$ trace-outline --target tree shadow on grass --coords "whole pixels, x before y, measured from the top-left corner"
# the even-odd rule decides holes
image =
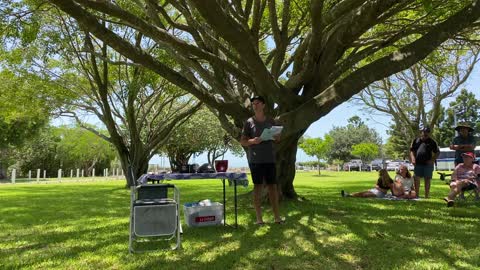
[[[478,208],[468,208],[463,210],[461,219],[452,215],[454,209],[447,209],[441,200],[428,200],[413,202],[347,198],[339,198],[335,185],[321,188],[298,184],[297,192],[307,197],[307,201],[281,201],[281,212],[286,218],[286,223],[282,225],[269,223],[265,226],[253,225],[254,215],[249,194],[239,197],[239,228],[219,226],[196,228],[186,227],[184,220],[183,249],[178,251],[161,250],[149,253],[132,255],[128,253],[129,191],[116,186],[101,186],[74,187],[59,192],[58,188],[41,188],[34,194],[28,190],[20,191],[13,201],[0,199],[3,206],[0,210],[4,230],[0,232],[3,242],[0,254],[4,268],[59,268],[181,269],[338,269],[427,268],[427,263],[431,262],[438,268],[475,266],[480,263],[478,257],[464,255],[478,252],[477,242],[465,239],[475,239],[479,224]],[[184,201],[199,199],[221,197],[222,188],[221,184],[179,185]],[[229,221],[233,218],[233,192],[231,188],[227,193],[228,204],[227,208]],[[271,222],[272,216],[269,204],[264,204],[265,219]],[[238,194],[244,194],[250,190],[240,188]],[[22,215],[15,219],[15,210]],[[425,262],[419,266],[413,263]],[[443,193],[443,189],[433,194]]]

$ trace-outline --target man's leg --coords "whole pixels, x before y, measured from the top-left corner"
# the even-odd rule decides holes
[[[261,201],[263,186],[263,184],[254,184],[254,205],[256,216],[256,222],[259,223],[263,223],[262,213],[261,206]]]
[[[420,191],[420,177],[416,176],[414,176],[414,184],[417,197],[419,197]]]
[[[425,180],[425,198],[429,198],[430,187],[431,181],[431,177],[426,177],[424,178]]]
[[[272,209],[274,216],[275,222],[280,222],[282,221],[279,213],[278,191],[277,186],[276,184],[268,184],[267,186],[268,188],[269,198]]]

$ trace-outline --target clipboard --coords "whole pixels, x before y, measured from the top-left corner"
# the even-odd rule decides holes
[[[262,140],[263,141],[273,140],[273,137],[281,133],[283,126],[273,126],[270,128],[265,128],[262,133],[260,137]]]

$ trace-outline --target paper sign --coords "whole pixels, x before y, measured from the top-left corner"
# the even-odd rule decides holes
[[[282,126],[273,126],[270,128],[265,128],[262,133],[260,137],[262,140],[263,141],[273,140],[273,136],[280,134],[283,128]]]

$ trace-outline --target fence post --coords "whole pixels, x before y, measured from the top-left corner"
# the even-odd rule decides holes
[[[80,170],[78,167],[76,170],[76,177],[79,178],[80,174]]]
[[[73,178],[73,169],[71,169],[70,172],[70,178]]]
[[[58,172],[58,180],[61,181],[62,175],[62,169],[59,169]]]
[[[91,175],[94,180],[95,178],[95,168],[93,168],[92,171],[92,175]]]
[[[28,179],[30,182],[31,178],[31,170],[29,170]]]
[[[43,177],[46,181],[46,170],[44,170],[43,173]]]
[[[40,180],[40,178],[41,170],[39,169],[37,169],[37,184]]]
[[[11,180],[12,184],[15,184],[16,180],[16,169],[13,169],[12,172]]]
[[[83,179],[84,175],[84,169],[82,169],[81,172],[81,176]]]

